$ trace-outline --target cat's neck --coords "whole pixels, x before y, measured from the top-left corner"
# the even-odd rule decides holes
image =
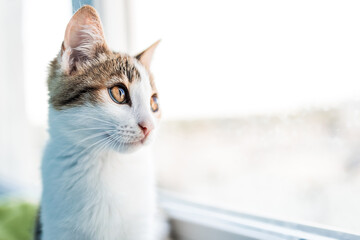
[[[79,236],[75,239],[95,239],[99,236],[109,236],[105,239],[122,239],[122,234],[133,235],[135,239],[153,239],[149,238],[143,238],[138,234],[152,235],[152,219],[155,209],[154,182],[152,162],[149,156],[149,147],[144,147],[136,152],[123,154],[113,151],[94,151],[75,145],[63,136],[50,137],[43,159],[42,168],[44,186],[42,201],[42,206],[44,210],[43,221],[48,224],[44,228],[45,239],[58,239],[50,237],[71,233],[71,236],[64,236],[60,239],[68,239]],[[145,219],[149,220],[143,232],[139,233],[136,229],[145,227],[143,221],[138,219]],[[70,232],[66,228],[74,228],[80,232]],[[65,222],[69,223],[62,228],[58,228]],[[125,219],[135,219],[127,222],[121,222]],[[95,217],[94,221],[88,220]]]

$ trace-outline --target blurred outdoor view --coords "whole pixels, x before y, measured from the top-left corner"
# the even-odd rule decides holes
[[[302,223],[327,225],[359,232],[360,200],[360,102],[335,107],[308,110],[304,109],[290,114],[259,115],[237,118],[188,121],[173,121],[164,123],[156,148],[160,186],[183,194],[198,201],[244,212],[273,217]]]
[[[163,120],[154,149],[159,186],[201,202],[239,211],[315,225],[324,225],[331,228],[360,233],[360,13],[360,1],[327,1],[323,0],[301,1],[237,1],[233,0],[213,1],[188,0],[178,1],[154,0],[98,0],[93,2],[103,20],[106,38],[113,49],[136,54],[157,40],[162,39],[154,58],[152,69],[159,92],[163,116]],[[0,66],[18,66],[1,69],[0,104],[1,108],[0,189],[21,188],[36,202],[40,191],[39,165],[46,138],[47,105],[46,80],[47,63],[59,52],[66,25],[72,14],[71,1],[48,2],[44,0],[23,1],[0,0],[1,28],[5,34],[0,40],[2,52]]]

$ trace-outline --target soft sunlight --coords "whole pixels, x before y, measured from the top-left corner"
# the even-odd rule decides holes
[[[134,49],[140,49],[159,38],[163,39],[156,56],[154,67],[165,111],[165,117],[172,118],[215,117],[243,115],[293,109],[298,107],[335,104],[339,102],[354,100],[360,88],[360,73],[357,69],[360,64],[360,34],[358,27],[360,16],[357,10],[360,2],[324,1],[193,1],[187,0],[176,3],[163,0],[152,1],[136,0],[135,40]]]
[[[155,56],[153,68],[160,92],[165,119],[216,117],[227,117],[260,113],[268,113],[312,106],[325,106],[355,100],[360,86],[360,72],[356,70],[360,63],[360,33],[357,29],[360,17],[354,4],[360,5],[360,2],[318,1],[295,2],[283,1],[193,1],[187,0],[175,3],[163,0],[149,1],[137,0],[133,3],[132,32],[134,41],[131,45],[131,51],[136,54],[161,37],[162,41]],[[46,109],[46,68],[40,69],[36,67],[41,61],[45,67],[48,61],[55,56],[58,51],[62,40],[64,27],[71,13],[70,5],[58,4],[57,11],[42,11],[45,0],[30,4],[26,4],[24,21],[26,83],[28,117],[34,122],[45,123]],[[38,29],[37,24],[47,18],[52,20],[45,21],[46,29]]]

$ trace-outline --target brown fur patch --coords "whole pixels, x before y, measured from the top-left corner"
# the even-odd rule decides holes
[[[154,93],[156,92],[155,84],[149,70],[151,59],[154,51],[159,42],[156,42],[140,54],[134,57],[124,54],[116,53],[109,50],[105,41],[101,21],[95,9],[90,6],[84,6],[75,13],[69,22],[66,29],[64,40],[58,57],[51,62],[48,80],[49,102],[57,110],[89,103],[94,103],[101,100],[100,93],[101,89],[112,87],[118,83],[124,84],[128,88],[133,81],[140,80],[140,74],[135,66],[135,62],[138,62],[145,67],[150,76],[150,83]]]
[[[100,101],[99,90],[102,89],[111,87],[120,82],[124,84],[129,88],[130,84],[134,81],[140,80],[140,75],[135,67],[134,62],[136,59],[128,55],[111,52],[106,52],[100,51],[95,58],[87,60],[77,65],[76,71],[69,74],[64,73],[61,69],[59,61],[60,57],[53,60],[50,64],[50,68],[48,80],[48,86],[50,99],[49,102],[54,108],[59,110],[80,105],[87,103],[94,103]],[[150,83],[155,93],[156,90],[152,75],[149,72],[150,78]]]

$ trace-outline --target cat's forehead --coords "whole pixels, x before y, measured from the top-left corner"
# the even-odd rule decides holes
[[[114,53],[110,55],[100,54],[98,58],[91,60],[85,65],[84,69],[79,69],[77,75],[73,76],[76,78],[80,78],[80,80],[87,80],[91,79],[95,83],[102,84],[100,85],[110,86],[117,83],[120,79],[124,83],[130,84],[136,81],[141,81],[141,78],[146,78],[148,74],[147,72],[140,74],[142,70],[139,66],[136,59],[125,54]]]
[[[50,103],[56,108],[61,109],[69,107],[82,105],[88,102],[93,103],[101,100],[98,93],[101,89],[109,88],[121,83],[122,84],[129,88],[134,87],[140,84],[144,84],[149,85],[149,89],[154,93],[156,93],[155,85],[151,73],[134,58],[126,54],[114,53],[109,54],[101,54],[96,58],[87,61],[79,67],[74,75],[67,75],[61,74],[61,69],[58,65],[56,60],[54,60],[50,67],[50,75],[48,81],[50,97]]]

